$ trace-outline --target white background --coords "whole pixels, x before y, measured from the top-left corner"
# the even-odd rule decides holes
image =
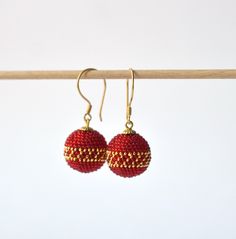
[[[136,80],[132,119],[135,124],[135,130],[146,138],[152,148],[152,161],[147,171],[141,176],[131,179],[124,179],[113,174],[106,165],[96,173],[85,175],[72,170],[66,164],[63,157],[63,147],[66,137],[74,130],[83,126],[83,115],[86,109],[86,104],[78,94],[75,81],[0,81],[0,239],[49,239],[132,238],[191,239],[198,238],[231,239],[236,238],[236,144],[236,80]],[[142,1],[126,0],[112,1],[70,0],[64,1],[0,0],[0,70],[13,70],[82,69],[88,67],[94,67],[100,69],[147,69],[236,68],[236,4],[234,0],[148,0]],[[104,120],[101,124],[98,119],[98,111],[103,82],[97,81],[84,81],[80,83],[85,94],[91,99],[93,106],[91,126],[101,132],[108,141],[123,130],[125,121],[125,81],[108,81],[108,90],[104,107]]]

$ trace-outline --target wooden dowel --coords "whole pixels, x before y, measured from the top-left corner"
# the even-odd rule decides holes
[[[199,70],[201,69],[195,70],[135,70],[134,68],[135,79],[236,79],[236,69],[211,69]],[[18,80],[29,79],[34,80],[45,79],[76,79],[80,72],[80,70],[76,71],[71,71],[0,71],[0,80],[14,80],[20,79]],[[125,79],[130,78],[131,75],[129,70],[94,70],[90,71],[83,75],[82,79]]]

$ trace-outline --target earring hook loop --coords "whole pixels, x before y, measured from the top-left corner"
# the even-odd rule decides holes
[[[126,122],[125,126],[126,128],[124,132],[127,133],[134,133],[133,129],[132,131],[133,126],[133,122],[130,120],[132,112],[132,108],[131,105],[133,100],[134,94],[134,71],[131,67],[129,70],[130,70],[132,83],[131,90],[131,96],[129,97],[130,94],[129,79],[126,80]]]
[[[77,88],[80,95],[87,103],[87,108],[86,112],[84,116],[84,120],[86,124],[85,128],[84,126],[83,128],[88,130],[89,128],[89,124],[92,118],[91,114],[92,106],[92,105],[89,99],[86,97],[84,95],[81,91],[80,86],[80,81],[83,75],[90,71],[95,70],[97,69],[93,68],[87,68],[83,70],[82,70],[78,76],[77,79]],[[103,79],[104,86],[103,95],[102,93],[102,98],[99,111],[99,116],[101,122],[102,120],[102,111],[105,97],[107,85],[106,86],[106,81],[107,80]]]

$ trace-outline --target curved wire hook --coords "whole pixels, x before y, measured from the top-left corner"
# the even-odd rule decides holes
[[[84,116],[84,119],[86,123],[86,127],[88,128],[89,127],[89,123],[92,118],[91,114],[90,113],[92,108],[92,104],[91,103],[84,95],[81,91],[79,83],[80,83],[81,78],[83,74],[89,71],[95,70],[97,69],[91,68],[87,68],[83,70],[82,70],[78,76],[77,79],[77,88],[80,95],[88,104],[86,112]],[[107,80],[103,79],[104,87],[102,98],[100,106],[99,115],[100,121],[102,121],[102,111],[105,97],[106,91],[106,81]]]
[[[127,111],[126,113],[126,117],[129,122],[131,114],[132,113],[131,110],[131,105],[133,100],[134,94],[134,70],[131,68],[129,69],[131,73],[132,84],[131,91],[131,96],[129,100],[129,79],[126,80],[126,107]]]
[[[125,133],[133,133],[136,132],[132,130],[133,126],[133,122],[130,120],[132,111],[132,109],[131,105],[133,100],[134,94],[134,72],[132,68],[130,68],[132,83],[131,92],[131,96],[129,99],[129,79],[126,80],[126,122],[125,126],[126,128],[124,132]]]

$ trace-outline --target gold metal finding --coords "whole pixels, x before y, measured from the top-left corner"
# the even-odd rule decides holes
[[[132,82],[131,91],[131,96],[129,99],[129,79],[126,80],[126,125],[125,123],[126,130],[125,128],[124,133],[130,134],[131,133],[136,133],[134,132],[136,131],[132,130],[133,126],[133,122],[131,120],[132,109],[131,105],[133,100],[134,94],[134,72],[132,68],[130,68]]]
[[[97,69],[91,68],[87,68],[80,72],[80,73],[77,78],[77,88],[80,95],[88,104],[86,112],[84,116],[85,126],[81,129],[87,130],[91,130],[91,128],[89,126],[90,122],[92,118],[91,114],[92,106],[91,102],[87,99],[81,91],[80,86],[79,84],[81,79],[82,75],[89,71],[92,71]],[[104,87],[102,98],[99,111],[99,116],[101,122],[102,120],[102,111],[105,97],[106,91],[106,81],[107,80],[103,79]]]

